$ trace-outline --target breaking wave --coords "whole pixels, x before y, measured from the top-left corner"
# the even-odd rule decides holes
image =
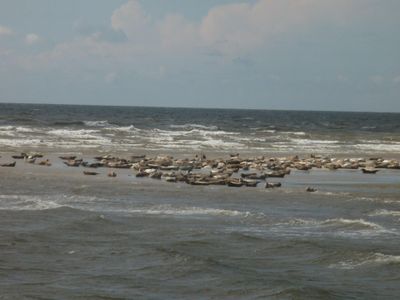
[[[374,253],[362,258],[357,258],[352,260],[342,261],[338,263],[329,265],[329,268],[342,269],[349,270],[361,267],[374,267],[384,265],[396,264],[400,264],[400,256],[392,255],[387,255],[380,253]]]
[[[102,128],[106,127],[110,127],[114,126],[112,125],[106,120],[102,120],[98,121],[83,121],[84,125],[88,126],[89,127],[100,127]]]
[[[121,208],[115,207],[115,204],[106,199],[96,197],[64,195],[44,195],[40,196],[20,195],[0,195],[0,210],[47,210],[65,207],[89,211],[129,214],[148,215],[192,216],[234,217],[238,217],[245,218],[262,214],[254,214],[247,211],[243,211],[224,209],[205,207],[183,206],[162,205],[136,208],[132,206],[132,208],[127,207]]]
[[[169,127],[173,129],[181,129],[189,131],[195,129],[199,129],[211,131],[215,131],[219,129],[217,126],[209,126],[197,124],[186,124],[182,125],[170,125]]]
[[[135,209],[125,210],[124,212],[135,214],[154,215],[164,215],[187,216],[216,216],[239,217],[248,217],[253,214],[247,211],[243,211],[220,209],[213,208],[191,207],[175,207],[168,205],[160,205],[162,206],[157,206],[146,208]]]

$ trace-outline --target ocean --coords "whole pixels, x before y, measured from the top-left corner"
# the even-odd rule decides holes
[[[358,153],[370,155],[400,153],[400,114],[392,113],[317,112],[249,110],[209,109],[127,107],[48,105],[8,104],[0,104],[0,143],[4,151],[13,151],[20,148],[37,149],[48,152],[66,152],[70,151],[127,153],[144,151],[189,153],[198,152],[220,153],[235,152],[252,154],[277,153],[290,153],[351,154]]]
[[[376,175],[364,174],[359,170],[340,170],[314,169],[307,171],[292,170],[290,175],[279,179],[283,188],[274,189],[219,186],[195,186],[136,177],[132,169],[117,170],[117,178],[106,177],[107,170],[98,169],[99,176],[83,176],[82,167],[68,168],[56,157],[60,154],[75,154],[87,160],[97,153],[119,155],[168,153],[177,157],[192,157],[197,154],[226,158],[233,152],[244,156],[323,155],[329,156],[398,158],[400,153],[400,114],[235,110],[0,104],[0,162],[12,161],[11,155],[28,151],[41,151],[53,163],[50,168],[18,161],[15,168],[0,167],[0,299],[400,299],[400,169],[381,169]],[[307,186],[316,187],[317,193],[305,192]]]

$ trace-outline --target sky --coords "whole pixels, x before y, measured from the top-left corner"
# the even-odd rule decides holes
[[[400,0],[127,0],[0,0],[0,102],[185,107],[354,111],[400,112]]]

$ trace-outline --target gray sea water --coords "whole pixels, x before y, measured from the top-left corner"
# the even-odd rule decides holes
[[[134,127],[147,133],[166,131],[171,144],[178,143],[183,136],[194,141],[196,132],[234,132],[243,148],[251,147],[242,139],[262,130],[275,130],[277,135],[286,136],[281,132],[304,132],[306,139],[317,141],[340,140],[344,154],[357,146],[349,141],[364,137],[389,143],[397,142],[399,128],[397,115],[319,113],[293,113],[292,118],[307,120],[307,126],[292,120],[290,124],[274,116],[276,112],[221,111],[192,111],[190,119],[186,110],[172,110],[173,121],[167,119],[168,113],[161,113],[162,109],[150,109],[154,122],[137,121],[146,114],[135,112],[138,118],[124,119],[124,108],[109,108],[113,113],[99,114],[107,108],[96,108],[91,116],[89,107],[61,107],[23,106],[3,105],[0,114],[2,133],[0,161],[11,161],[10,153],[38,149],[51,154],[52,168],[18,162],[16,168],[0,168],[0,299],[400,299],[400,170],[382,170],[375,175],[362,174],[359,170],[326,170],[294,171],[282,180],[283,188],[275,189],[217,186],[191,186],[135,177],[132,170],[119,170],[117,178],[107,178],[105,169],[99,169],[100,174],[94,177],[84,176],[81,168],[67,168],[53,156],[56,152],[93,151],[104,152],[126,146],[137,140],[130,128],[128,142],[104,147],[99,139],[110,132],[109,128]],[[233,116],[247,114],[245,124],[260,113],[264,122],[275,129],[251,129],[239,124]],[[94,129],[96,139],[71,137],[64,133]],[[385,152],[375,148],[365,155],[397,155],[396,149]],[[162,144],[150,139],[139,151],[144,151]],[[224,145],[219,151],[222,156],[241,147]],[[330,123],[329,129],[315,124],[321,118]],[[176,148],[177,155],[200,149]],[[104,119],[109,124],[104,127],[86,122],[98,122]],[[63,131],[65,138],[52,135],[51,130]],[[40,147],[22,140],[42,140]],[[205,143],[200,151],[217,151]],[[307,185],[318,189],[317,193],[306,193]],[[109,119],[117,111],[121,112],[120,118]],[[281,143],[288,143],[289,138],[279,137]],[[218,139],[213,134],[204,139]],[[256,146],[250,153],[260,153]],[[122,136],[113,134],[116,142]],[[20,109],[30,111],[25,116]],[[131,116],[134,108],[125,113]],[[53,110],[60,110],[58,118]],[[338,127],[344,121],[345,129]],[[200,121],[208,115],[208,121]],[[263,142],[266,148],[271,143]],[[335,151],[327,146],[326,151]]]
[[[283,180],[284,188],[273,190],[258,188],[201,187],[139,179],[131,176],[130,171],[121,171],[116,179],[107,178],[104,171],[97,177],[85,178],[79,169],[46,169],[36,166],[23,167],[24,172],[17,168],[6,172],[1,168],[0,195],[0,292],[3,299],[398,299],[400,292],[400,250],[399,245],[400,221],[399,172],[383,170],[377,178],[353,171],[313,171],[309,173],[296,172]],[[317,193],[305,193],[305,187],[311,184],[319,189]]]
[[[184,153],[203,152],[225,153],[231,151],[250,154],[279,153],[308,153],[312,152],[333,155],[340,153],[351,155],[358,153],[372,155],[389,155],[400,152],[400,113],[360,113],[249,110],[123,107],[13,104],[0,104],[0,144],[3,151],[12,151],[22,149],[30,149],[48,152],[66,152],[70,151],[95,152],[131,153],[135,151],[143,151]]]

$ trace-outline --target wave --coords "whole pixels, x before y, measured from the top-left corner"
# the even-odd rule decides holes
[[[0,209],[3,210],[46,210],[58,208],[64,205],[59,204],[52,200],[39,196],[17,195],[0,195]]]
[[[110,124],[107,120],[101,120],[99,121],[82,121],[83,125],[85,125],[89,127],[110,127],[114,125]]]
[[[160,206],[156,206],[147,208],[124,210],[124,212],[135,214],[154,215],[164,215],[187,216],[215,216],[238,217],[248,217],[252,215],[249,211],[243,211],[220,209],[213,208],[191,207],[175,207],[168,205],[162,205]]]
[[[54,121],[56,122],[52,122],[51,125],[58,126],[69,126],[78,125],[82,126],[85,125],[84,122],[80,121]]]
[[[0,126],[0,131],[7,131],[12,130],[16,127],[9,125],[5,125],[7,126]]]
[[[352,219],[336,218],[331,219],[322,220],[308,219],[295,219],[288,221],[290,222],[276,224],[279,225],[284,225],[306,227],[336,227],[336,229],[361,230],[378,230],[380,231],[385,229],[381,225],[361,219]]]
[[[337,140],[323,140],[305,139],[294,138],[290,140],[295,144],[304,145],[314,146],[317,145],[327,145],[338,144],[341,142]]]
[[[39,133],[43,131],[43,130],[36,128],[31,127],[15,126],[0,126],[0,133],[1,135],[14,136],[16,132],[17,133]]]
[[[212,131],[214,131],[220,129],[216,126],[212,126],[214,125],[209,126],[197,124],[185,124],[183,125],[171,125],[168,127],[175,129],[182,129],[187,130],[200,129]]]
[[[63,136],[71,136],[75,137],[87,136],[88,134],[97,133],[100,131],[96,130],[89,130],[81,129],[77,130],[59,129],[54,129],[56,130],[51,130],[47,133],[49,134]]]
[[[363,258],[354,259],[352,260],[342,261],[338,263],[329,265],[329,268],[345,269],[347,270],[354,269],[360,267],[367,267],[365,266],[374,267],[383,265],[400,264],[400,255],[396,256],[397,255],[388,255],[380,253],[374,253],[372,254],[367,256]]]
[[[381,230],[384,228],[383,227],[375,223],[366,221],[362,219],[349,219],[337,218],[335,219],[330,219],[326,220],[321,223],[323,225],[336,226],[353,227],[357,227],[361,229],[368,229]]]
[[[378,143],[374,143],[356,144],[354,146],[355,148],[361,151],[388,152],[400,152],[400,142],[392,142],[388,143],[388,142],[379,141]]]
[[[400,216],[400,211],[397,211],[382,209],[375,211],[368,215],[371,216],[393,216],[397,217]]]
[[[141,132],[142,130],[138,128],[137,129],[134,125],[126,126],[114,126],[110,125],[112,126],[110,127],[103,128],[108,131],[127,132],[125,133],[134,132]]]
[[[273,134],[277,132],[276,130],[271,129],[269,130],[261,130],[260,132]]]
[[[5,125],[0,127],[0,143],[7,147],[32,147],[55,148],[59,149],[107,147],[107,151],[126,151],[134,147],[146,150],[162,150],[169,149],[187,151],[233,151],[247,151],[258,152],[262,151],[283,152],[298,152],[310,151],[328,154],[338,152],[344,153],[363,152],[367,153],[400,151],[400,142],[392,141],[382,141],[378,139],[371,139],[372,143],[359,139],[353,142],[331,139],[310,139],[304,131],[288,131],[275,133],[275,129],[256,127],[250,129],[260,128],[261,131],[244,132],[223,130],[213,125],[208,126],[194,123],[189,123],[181,125],[170,125],[166,128],[144,127],[138,128],[133,125],[127,126],[119,126],[111,123],[107,120],[98,120],[90,121],[82,121],[83,127],[68,127],[67,124],[79,124],[74,121],[63,123],[64,127],[19,126]]]
[[[352,197],[351,200],[362,201],[375,202],[379,202],[389,204],[399,204],[400,202],[400,200],[396,198],[377,197],[376,197]]]
[[[49,210],[64,207],[75,209],[97,212],[102,212],[147,215],[162,215],[185,216],[203,216],[226,217],[238,217],[245,218],[257,215],[247,211],[243,211],[224,209],[205,207],[201,207],[162,205],[137,208],[115,208],[115,202],[110,200],[92,196],[53,195],[52,196],[46,195],[37,196],[23,195],[0,195],[0,210]]]
[[[32,139],[24,138],[18,139],[12,138],[10,139],[0,138],[0,144],[4,147],[9,147],[13,148],[22,147],[31,147],[33,148],[45,145],[43,142],[41,139]],[[46,144],[47,147],[49,145],[47,144]]]
[[[372,130],[377,129],[377,126],[362,126],[361,129],[364,130]]]
[[[289,132],[282,132],[280,133],[284,134],[299,136],[303,136],[307,135],[307,133],[302,131],[293,132],[287,131]]]
[[[0,210],[27,210],[32,211],[38,210],[38,211],[55,209],[60,208],[82,209],[90,211],[91,210],[95,210],[95,206],[92,204],[104,202],[105,200],[100,198],[87,196],[75,196],[62,194],[60,195],[40,195],[36,196],[26,195],[6,195],[2,194],[4,195],[0,195]]]

